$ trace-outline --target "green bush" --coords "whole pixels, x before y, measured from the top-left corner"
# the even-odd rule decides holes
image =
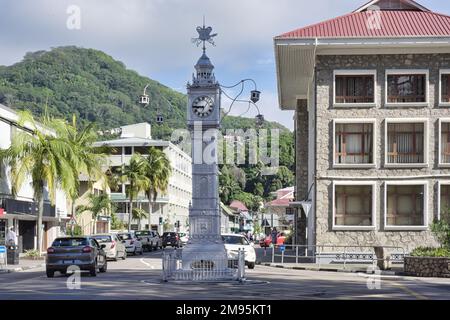
[[[421,257],[450,257],[450,249],[446,248],[438,248],[422,247],[418,247],[412,251],[410,255],[412,256]]]
[[[442,210],[440,219],[433,222],[431,226],[431,230],[442,247],[445,248],[450,249],[450,210],[448,209],[446,210]]]
[[[26,250],[24,251],[25,255],[25,257],[29,258],[36,259],[40,257],[40,254],[38,250],[34,250],[34,249],[32,250]]]

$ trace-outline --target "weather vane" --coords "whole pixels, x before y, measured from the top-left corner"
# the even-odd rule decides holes
[[[202,43],[203,43],[203,52],[205,52],[206,48],[206,42],[210,43],[211,45],[215,46],[215,44],[213,38],[217,36],[218,35],[217,33],[211,34],[212,30],[212,27],[206,27],[205,24],[205,17],[203,20],[203,27],[198,26],[196,29],[199,35],[197,38],[193,38],[192,41],[194,43],[198,46]]]

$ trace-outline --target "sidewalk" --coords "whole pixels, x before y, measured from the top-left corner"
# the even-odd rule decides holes
[[[344,264],[325,264],[303,263],[299,264],[293,263],[275,263],[261,262],[257,262],[257,264],[264,266],[279,268],[299,270],[318,271],[338,272],[355,273],[367,273],[369,269],[372,265],[366,264],[347,264],[344,269]],[[398,276],[402,276],[404,275],[402,266],[395,266],[390,270],[381,271],[381,275]]]
[[[21,258],[18,265],[11,265],[3,266],[5,265],[0,265],[0,274],[3,273],[19,272],[22,271],[38,268],[45,266],[45,259],[35,260]]]

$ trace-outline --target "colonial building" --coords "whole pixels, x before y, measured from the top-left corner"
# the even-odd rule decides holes
[[[11,183],[10,170],[5,164],[0,162],[0,245],[4,244],[6,233],[9,227],[13,227],[18,237],[16,243],[18,243],[20,252],[38,248],[36,237],[37,233],[37,216],[38,204],[34,201],[33,194],[34,194],[30,177],[25,181],[22,187],[14,198],[11,192]],[[43,228],[42,251],[46,251],[56,237],[60,235],[65,229],[60,226],[64,226],[67,219],[67,203],[65,194],[59,188],[56,193],[56,201],[55,206],[52,206],[47,196],[44,203]],[[12,139],[15,133],[21,131],[26,131],[31,132],[31,127],[18,125],[18,116],[16,112],[0,103],[0,149],[7,149],[11,144]]]
[[[390,245],[403,247],[407,252],[418,246],[435,246],[436,242],[430,230],[430,223],[441,216],[442,210],[447,210],[450,198],[450,16],[433,12],[414,1],[404,0],[381,0],[371,2],[346,15],[280,35],[274,38],[280,109],[295,110],[296,159],[296,177],[295,202],[298,208],[299,243],[349,245]]]
[[[150,228],[160,232],[177,230],[181,232],[186,232],[189,227],[189,205],[192,200],[192,188],[191,157],[169,141],[153,140],[151,137],[151,126],[147,123],[141,123],[132,125],[124,126],[120,128],[121,135],[119,139],[97,142],[95,146],[102,146],[111,147],[112,154],[109,157],[109,164],[112,168],[121,166],[128,163],[134,153],[139,153],[144,156],[148,153],[149,146],[159,148],[165,152],[170,161],[172,169],[172,174],[169,181],[169,186],[166,194],[159,194],[157,200],[153,204],[150,216]],[[111,190],[111,198],[118,210],[118,215],[121,220],[128,224],[129,202],[126,192],[127,184],[122,184],[115,190]],[[140,194],[133,207],[142,209],[148,213],[148,199],[144,194]],[[143,218],[140,222],[133,219],[131,226],[134,230],[148,228],[149,224],[148,218]]]
[[[286,188],[280,189],[274,192],[275,199],[266,203],[262,221],[266,221],[267,226],[266,226],[264,231],[266,234],[270,233],[270,227],[276,227],[278,231],[285,231],[294,226],[293,219],[294,221],[294,208],[291,207],[291,203],[293,202],[294,198],[294,187],[288,187]]]

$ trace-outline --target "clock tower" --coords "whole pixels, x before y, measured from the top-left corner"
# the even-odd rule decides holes
[[[212,43],[211,27],[197,27],[199,38],[193,41],[203,42],[203,53],[195,66],[196,71],[191,82],[187,86],[188,99],[187,112],[187,125],[191,135],[192,157],[192,172],[193,196],[189,214],[190,234],[188,245],[182,250],[182,266],[184,270],[207,267],[219,271],[227,271],[227,256],[221,235],[221,223],[217,153],[218,141],[218,132],[220,124],[221,89],[213,74],[214,67],[206,53],[205,42]]]

